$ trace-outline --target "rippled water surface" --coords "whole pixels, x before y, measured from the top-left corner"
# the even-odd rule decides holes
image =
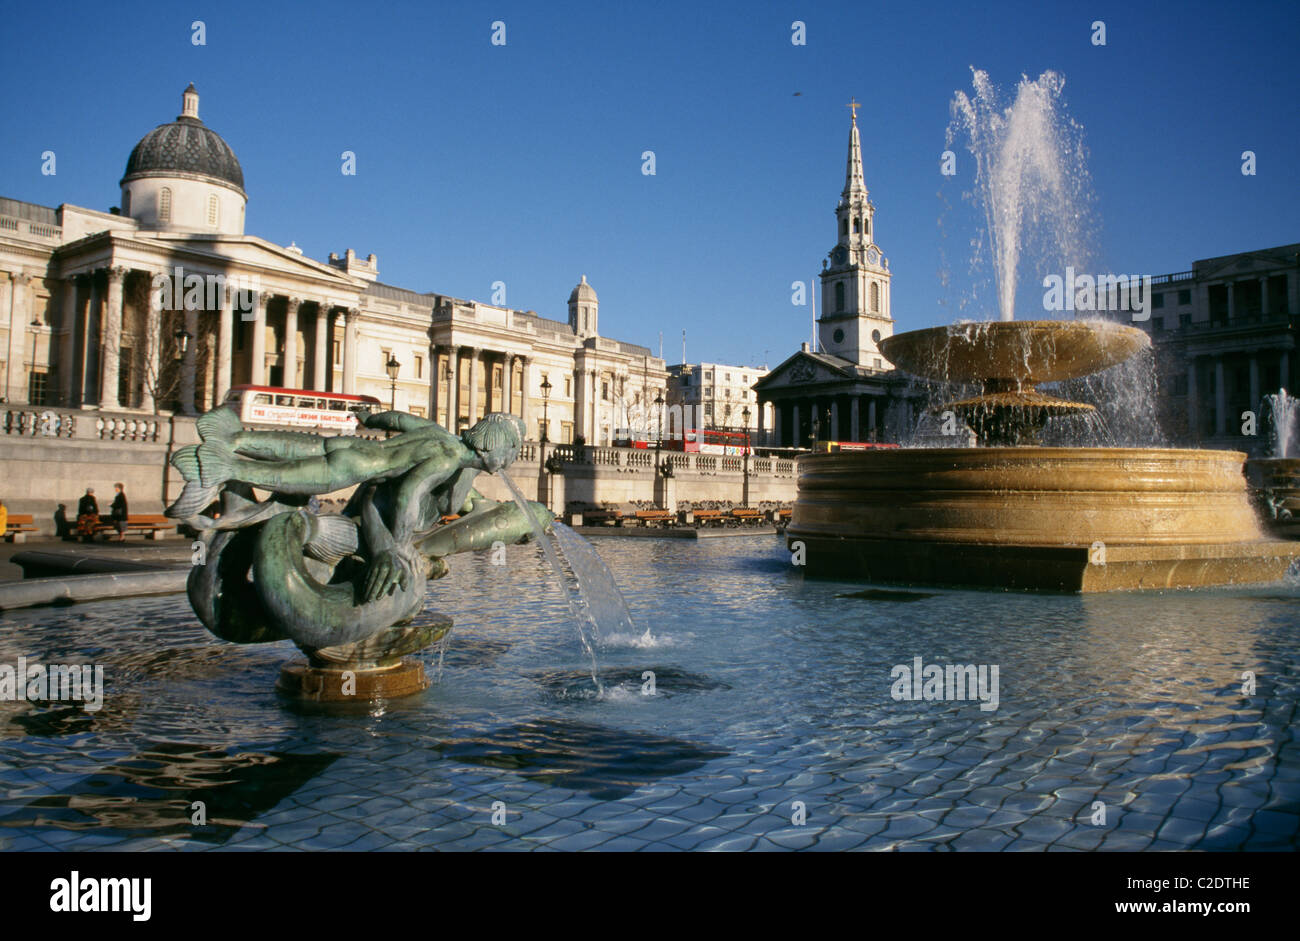
[[[598,699],[562,597],[535,546],[512,547],[504,567],[483,556],[456,558],[450,576],[432,585],[429,601],[457,619],[438,684],[423,696],[377,708],[328,713],[289,707],[273,693],[279,667],[297,654],[290,644],[239,647],[212,640],[179,596],[0,615],[0,662],[103,664],[107,694],[99,712],[59,703],[0,702],[0,848],[93,848],[816,849],[1291,849],[1300,839],[1300,748],[1295,741],[1300,672],[1300,587],[1087,596],[901,590],[802,578],[774,536],[708,540],[598,539],[595,544],[623,588],[638,630],[609,638],[599,653],[605,696]],[[891,668],[923,663],[998,666],[998,706],[987,711],[974,701],[895,701]],[[439,653],[422,654],[432,675]]]

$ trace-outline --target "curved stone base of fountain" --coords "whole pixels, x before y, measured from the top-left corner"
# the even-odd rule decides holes
[[[1183,587],[1265,582],[1281,578],[1300,553],[1300,544],[1265,537],[1242,471],[1245,455],[1240,452],[1166,449],[1011,448],[901,449],[807,457],[800,461],[799,493],[786,539],[793,551],[802,543],[808,573],[879,581],[1075,591]]]
[[[430,686],[422,663],[403,657],[441,640],[450,632],[453,622],[449,616],[431,612],[420,614],[420,623],[395,626],[358,642],[326,648],[302,648],[308,659],[291,662],[283,667],[276,687],[278,692],[291,699],[310,702],[366,702],[410,696],[423,691]]]

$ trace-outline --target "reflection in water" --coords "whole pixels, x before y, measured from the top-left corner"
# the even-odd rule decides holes
[[[637,789],[666,777],[688,774],[714,759],[725,757],[727,752],[666,737],[611,728],[569,720],[545,719],[497,730],[469,739],[446,742],[433,747],[444,759],[505,770],[535,782],[585,792],[594,800],[620,800]]]
[[[66,830],[116,831],[125,836],[183,834],[205,843],[223,843],[246,823],[273,806],[331,765],[340,755],[243,752],[229,753],[202,746],[161,741],[129,757],[113,762],[57,795],[34,798],[23,807],[0,818],[0,827],[48,827]],[[193,825],[194,802],[203,803],[206,824]]]
[[[621,694],[625,696],[641,695],[669,697],[684,693],[728,690],[733,687],[702,674],[690,672],[674,666],[649,666],[642,668],[608,668],[601,671],[600,678],[607,695]],[[587,674],[574,671],[560,671],[533,674],[535,680],[556,700],[593,700],[595,696]]]

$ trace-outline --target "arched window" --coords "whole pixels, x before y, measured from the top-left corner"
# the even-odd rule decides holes
[[[211,226],[218,226],[219,216],[219,203],[217,195],[210,195],[208,198],[207,211],[207,224]]]
[[[853,221],[853,230],[854,234],[859,234],[861,230],[861,219],[856,217],[855,217]]]
[[[848,235],[848,219],[846,218],[841,221],[841,225],[840,230],[841,235]]]
[[[835,305],[837,314],[845,310],[845,290],[843,281],[835,283]]]
[[[870,217],[864,217],[862,221],[863,221],[863,233],[869,235]]]
[[[878,312],[880,308],[880,299],[879,284],[876,282],[871,282],[870,297],[871,311]]]
[[[171,218],[172,193],[169,187],[163,187],[160,193],[159,198],[158,218],[160,222],[169,222]]]

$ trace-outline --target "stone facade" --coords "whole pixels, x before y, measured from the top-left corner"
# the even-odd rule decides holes
[[[307,258],[295,245],[281,246],[244,233],[243,172],[225,142],[198,119],[198,94],[191,85],[184,93],[182,115],[148,133],[131,155],[121,185],[122,207],[106,213],[65,204],[56,208],[0,199],[0,395],[8,403],[193,415],[220,404],[233,384],[257,384],[374,395],[386,404],[445,422],[453,431],[496,409],[522,415],[530,437],[541,438],[544,416],[550,441],[611,442],[620,397],[643,406],[662,394],[666,384],[665,364],[645,347],[599,336],[596,294],[584,277],[570,298],[568,322],[430,292],[421,293],[382,283],[374,254],[362,261],[350,250],[323,263]],[[395,385],[384,367],[392,358],[400,365]]]
[[[1161,423],[1175,444],[1260,452],[1268,442],[1262,426],[1254,437],[1242,435],[1242,412],[1251,411],[1262,418],[1262,397],[1281,388],[1296,391],[1297,317],[1300,313],[1300,243],[1195,261],[1191,270],[1152,278],[1149,320],[1134,324],[1148,330],[1155,346]]]

